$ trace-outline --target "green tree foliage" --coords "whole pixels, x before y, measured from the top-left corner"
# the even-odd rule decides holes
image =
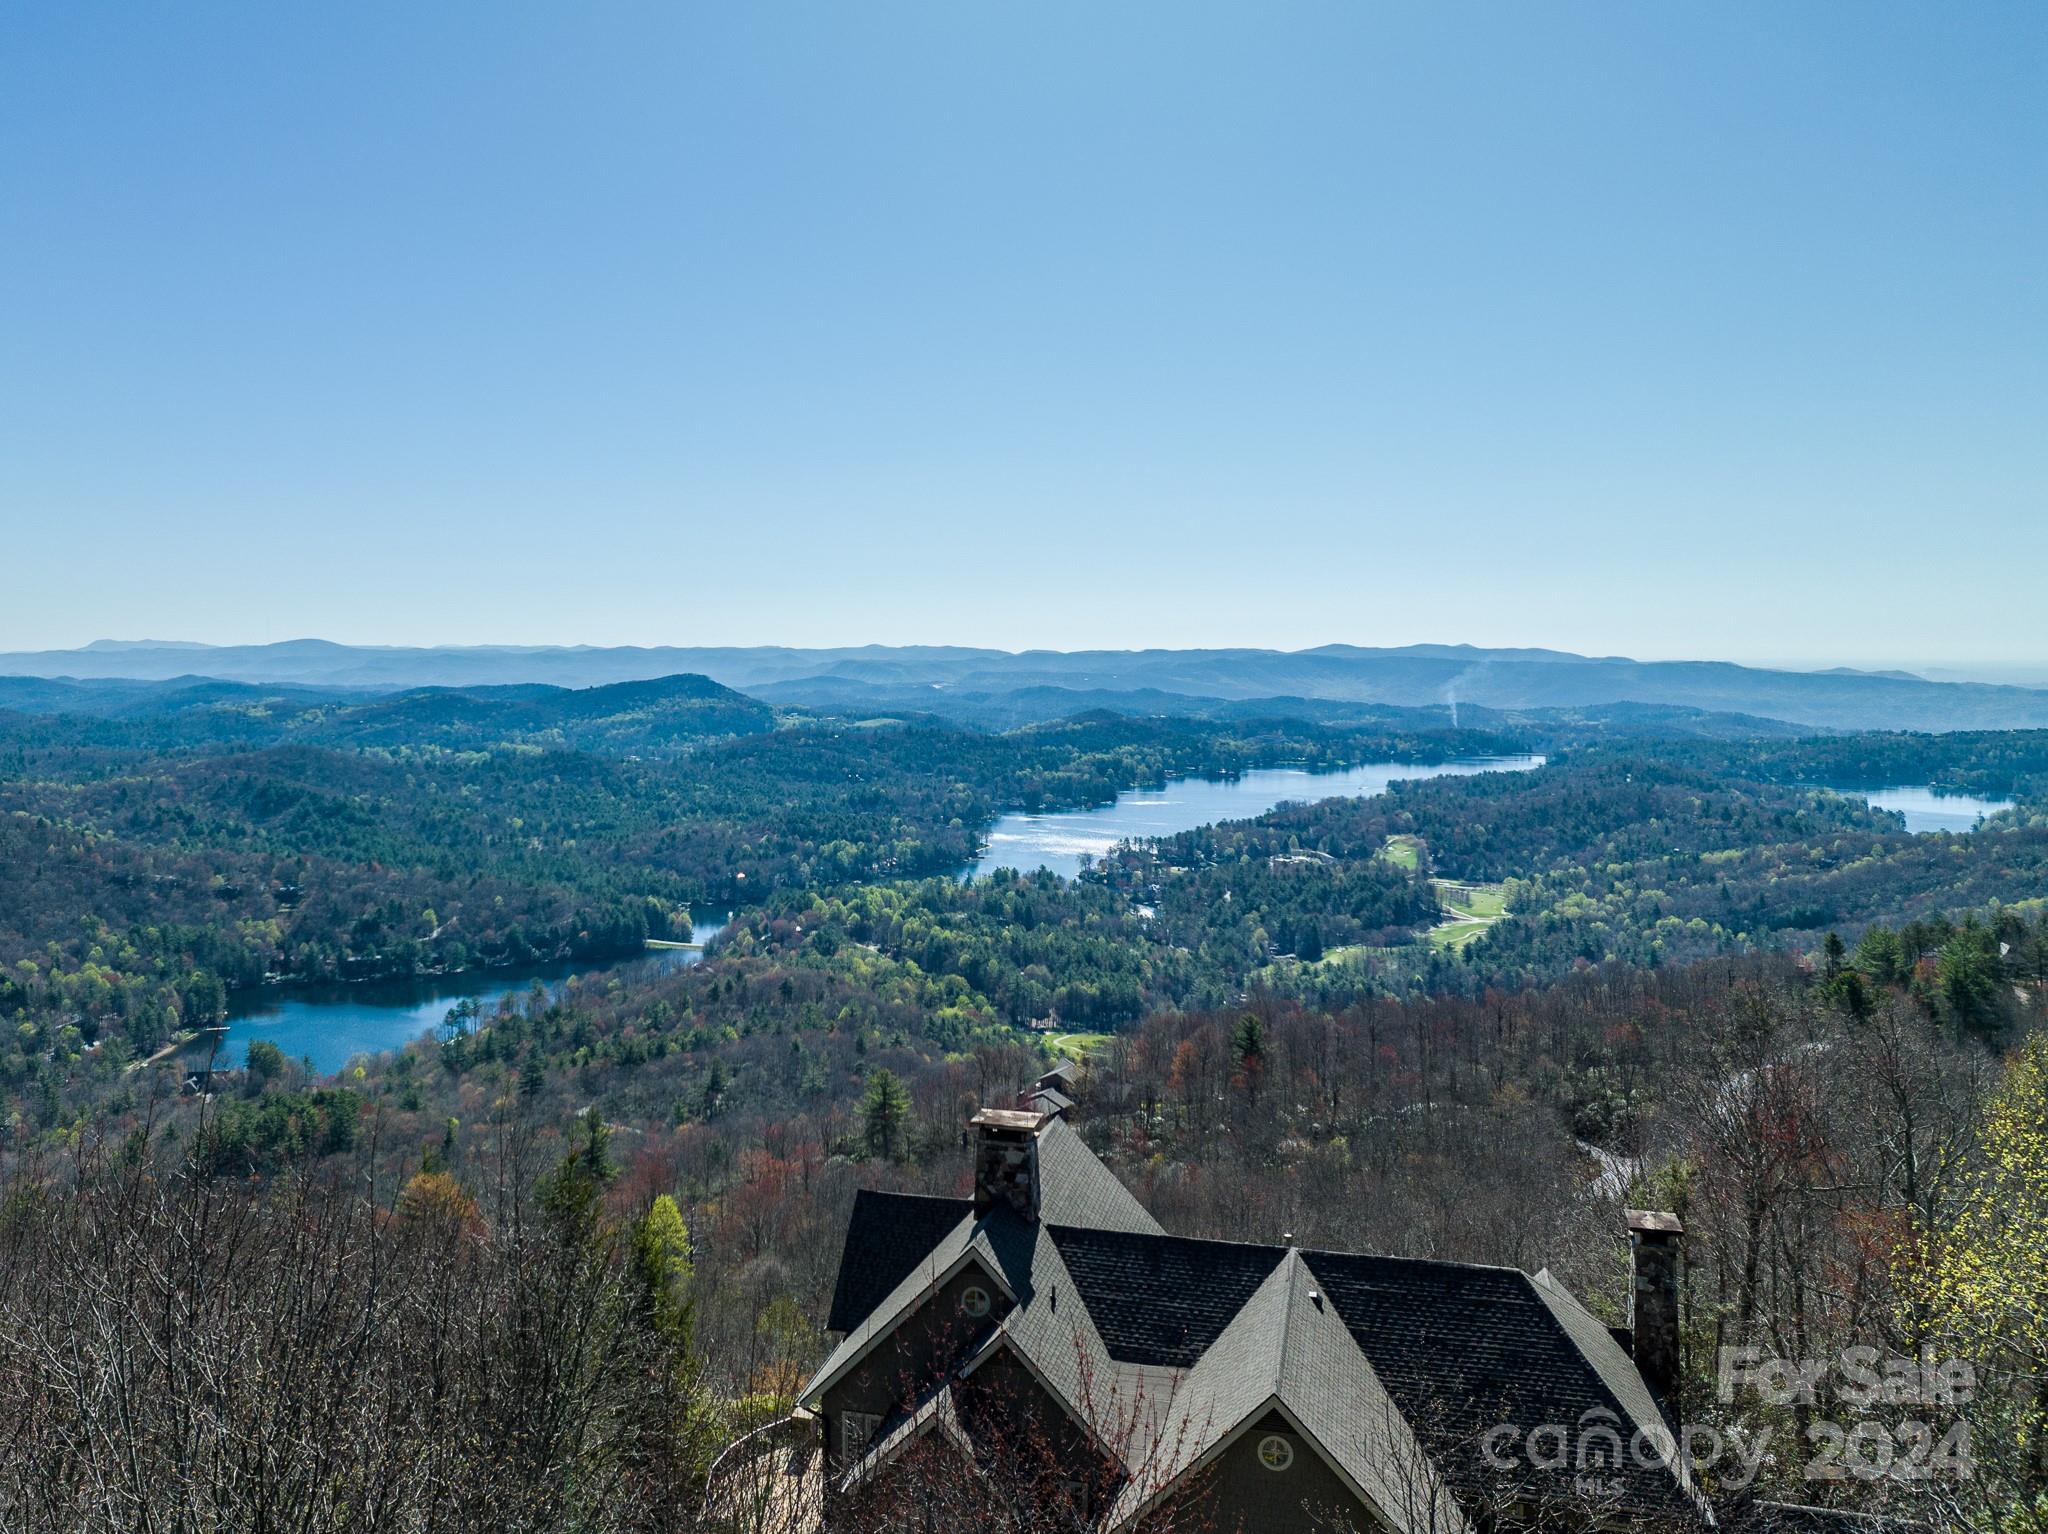
[[[860,1105],[861,1139],[867,1154],[878,1159],[893,1160],[903,1151],[912,1103],[905,1085],[895,1073],[885,1068],[878,1068],[870,1074]]]
[[[694,1304],[692,1293],[693,1251],[687,1226],[671,1194],[660,1193],[632,1229],[632,1269],[646,1326],[680,1355],[687,1355],[692,1339]]]
[[[258,1039],[250,1043],[246,1052],[246,1068],[252,1084],[259,1087],[282,1076],[287,1068],[287,1062],[280,1048],[270,1040]]]
[[[1918,1260],[1904,1272],[1903,1292],[1931,1335],[1987,1375],[1978,1416],[1992,1438],[1982,1446],[1994,1459],[2021,1464],[2022,1500],[2006,1510],[2005,1527],[2012,1530],[2048,1528],[2048,1037],[2035,1036],[2013,1056],[1987,1106],[1966,1194],[1953,1219],[1918,1231]]]

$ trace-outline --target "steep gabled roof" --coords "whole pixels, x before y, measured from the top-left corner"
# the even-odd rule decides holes
[[[1553,1424],[1562,1427],[1574,1466],[1584,1429],[1605,1424],[1627,1442],[1648,1399],[1634,1365],[1621,1358],[1612,1336],[1554,1283],[1544,1288],[1518,1269],[1311,1251],[1304,1257],[1325,1285],[1338,1313],[1419,1436],[1429,1443],[1448,1474],[1463,1486],[1485,1481],[1497,1492],[1515,1482],[1534,1497],[1573,1495],[1572,1477],[1526,1465],[1527,1473],[1494,1471],[1480,1460],[1484,1435],[1499,1424],[1515,1427],[1518,1454],[1530,1430]],[[1643,1466],[1626,1456],[1614,1509],[1700,1519],[1701,1513],[1681,1470]],[[1615,1393],[1632,1376],[1631,1405]],[[1662,1422],[1650,1403],[1647,1422]],[[1607,1360],[1605,1371],[1589,1355]]]
[[[1034,1089],[1026,1095],[1031,1106],[1038,1111],[1053,1114],[1063,1113],[1075,1107],[1075,1100],[1053,1087],[1040,1087]]]
[[[855,1196],[827,1324],[829,1330],[851,1332],[867,1319],[911,1271],[973,1212],[972,1201],[860,1189]],[[1157,1233],[1161,1228],[1107,1167],[1088,1149],[1072,1126],[1055,1119],[1038,1133],[1040,1218],[1051,1223],[1116,1231]]]
[[[1009,1276],[1019,1300],[984,1342],[978,1345],[961,1367],[962,1376],[970,1375],[997,1352],[1009,1350],[1095,1439],[1102,1451],[1122,1464],[1130,1438],[1131,1416],[1141,1405],[1125,1392],[1123,1379],[1062,1260],[1058,1247],[1046,1226],[1014,1220],[1003,1221],[1004,1232],[994,1245],[1012,1265]]]
[[[994,1282],[1006,1284],[1003,1267],[984,1228],[990,1221],[976,1222],[971,1215],[961,1220],[930,1252],[917,1261],[885,1298],[854,1328],[849,1331],[797,1398],[801,1405],[814,1405],[822,1391],[889,1335],[931,1295],[966,1264],[977,1263]]]
[[[856,1490],[889,1465],[919,1440],[935,1430],[961,1453],[969,1467],[977,1465],[972,1441],[960,1419],[950,1379],[928,1389],[907,1411],[901,1413],[875,1439],[861,1457],[843,1470],[836,1487],[842,1495]]]
[[[960,1361],[968,1372],[1006,1348],[1084,1424],[1130,1475],[1116,1518],[1125,1520],[1269,1411],[1277,1411],[1393,1528],[1447,1534],[1463,1516],[1449,1498],[1576,1497],[1575,1477],[1531,1464],[1505,1473],[1480,1458],[1489,1429],[1561,1428],[1573,1473],[1590,1433],[1660,1433],[1663,1422],[1639,1372],[1610,1332],[1552,1278],[1512,1269],[1169,1237],[1063,1119],[1036,1129],[1040,1222],[1002,1205],[976,1220],[967,1201],[870,1194],[858,1198],[833,1316],[855,1325],[799,1399],[809,1404],[966,1263],[977,1262],[1014,1302]],[[1713,1522],[1683,1463],[1646,1465],[1625,1454],[1600,1492],[1605,1511]],[[893,1277],[891,1287],[860,1314],[861,1298]]]
[[[1040,1218],[1047,1224],[1160,1234],[1163,1229],[1106,1165],[1088,1147],[1077,1130],[1062,1117],[1046,1122],[1037,1137]]]
[[[1054,1227],[1053,1237],[1112,1355],[1120,1361],[1186,1368],[1196,1363],[1285,1256],[1285,1248],[1116,1231]]]
[[[973,1212],[971,1201],[860,1189],[855,1198],[827,1324],[829,1331],[848,1332],[857,1327],[943,1238]]]
[[[1131,1522],[1271,1412],[1278,1411],[1373,1512],[1395,1530],[1449,1534],[1466,1529],[1464,1518],[1399,1411],[1297,1251],[1289,1250],[1180,1383],[1151,1456],[1135,1469],[1104,1526],[1113,1530]]]
[[[1655,1400],[1638,1369],[1609,1330],[1545,1269],[1529,1279],[1532,1287],[1619,1407],[1623,1418],[1621,1430],[1625,1438],[1641,1432],[1647,1442],[1667,1443],[1670,1472],[1687,1494],[1700,1501],[1686,1455],[1680,1453]]]
[[[1484,1432],[1500,1423],[1519,1424],[1523,1432],[1555,1421],[1567,1429],[1574,1462],[1581,1428],[1609,1424],[1626,1444],[1637,1429],[1654,1429],[1661,1421],[1637,1370],[1608,1332],[1556,1283],[1507,1268],[1311,1251],[1301,1258],[1324,1285],[1337,1315],[1413,1427],[1455,1480],[1488,1472],[1478,1459]],[[1279,1247],[1055,1227],[1053,1236],[1114,1361],[1178,1367],[1198,1365],[1288,1254]],[[1632,1464],[1624,1468],[1621,1503],[1632,1509],[1697,1513],[1699,1504],[1682,1463],[1663,1470]],[[1535,1495],[1572,1491],[1539,1473],[1530,1486]]]

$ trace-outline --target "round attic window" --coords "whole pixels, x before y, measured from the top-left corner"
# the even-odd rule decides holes
[[[980,1286],[970,1286],[961,1293],[961,1308],[966,1315],[972,1318],[986,1317],[991,1308],[991,1301],[988,1292]]]
[[[1278,1434],[1271,1434],[1262,1438],[1256,1448],[1260,1463],[1269,1470],[1278,1472],[1287,1470],[1291,1466],[1294,1456],[1294,1451],[1290,1440]]]

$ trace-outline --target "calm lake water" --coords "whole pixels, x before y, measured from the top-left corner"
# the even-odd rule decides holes
[[[1496,771],[1528,771],[1543,764],[1541,755],[1460,760],[1438,764],[1371,763],[1328,773],[1286,768],[1253,770],[1234,780],[1172,779],[1161,788],[1126,791],[1112,804],[1085,811],[1005,815],[989,832],[984,853],[966,873],[976,878],[1005,867],[1027,871],[1043,867],[1070,879],[1079,873],[1083,855],[1099,858],[1120,841],[1168,835],[1220,821],[1255,817],[1286,801],[1310,801],[1338,797],[1366,797],[1384,792],[1392,781]]]
[[[536,981],[555,987],[573,975],[654,977],[701,961],[698,950],[660,949],[606,961],[565,962],[438,976],[339,984],[273,986],[230,995],[229,1031],[220,1057],[223,1064],[241,1066],[250,1043],[261,1038],[276,1044],[289,1060],[310,1059],[316,1072],[334,1073],[356,1056],[396,1050],[438,1027],[451,1007],[473,997],[486,1014],[495,1010],[501,998],[526,992]],[[723,929],[722,925],[698,924],[693,938],[705,943]]]
[[[1973,829],[1979,817],[1995,813],[2011,806],[2012,800],[1935,793],[1928,785],[1905,785],[1878,789],[1840,788],[1830,790],[1848,797],[1862,798],[1874,807],[1903,814],[1907,831],[1917,834],[1936,831],[1967,832]]]

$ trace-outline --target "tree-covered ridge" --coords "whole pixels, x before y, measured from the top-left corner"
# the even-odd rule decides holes
[[[59,1086],[99,1048],[108,1062],[150,1052],[182,1029],[218,1018],[226,989],[273,979],[351,979],[624,954],[651,938],[687,937],[690,920],[798,891],[957,869],[973,855],[980,829],[1004,809],[1093,802],[1175,774],[1226,773],[1283,760],[1335,765],[1369,755],[1432,761],[1495,743],[1489,737],[1345,731],[1263,720],[1229,726],[1094,717],[994,736],[927,726],[865,728],[819,723],[701,745],[676,761],[512,743],[471,751],[415,742],[360,750],[301,744],[160,749],[121,742],[117,722],[13,716],[1,722],[0,825],[9,844],[9,903],[0,913],[0,1013],[19,1024],[0,1057],[0,1082],[35,1099],[37,1119],[50,1121]],[[1135,1017],[1128,998],[1104,973],[1071,982],[1114,996],[1097,1010]],[[606,693],[668,692],[667,684],[627,684]]]
[[[1785,1288],[1812,1281],[1803,1253],[1837,1276],[1808,1290],[1797,1322],[1820,1340],[1901,1345],[1910,1315],[1895,1307],[1895,1236],[1918,1218],[1948,1222],[1970,1184],[1973,1086],[1992,1061],[1950,1008],[1946,971],[1960,946],[1996,955],[1999,945],[1960,927],[1947,933],[1884,930],[1808,969],[1771,955],[1651,972],[1615,964],[1535,991],[1314,1007],[1263,994],[1227,1007],[1155,1010],[1097,1057],[1083,1090],[1087,1131],[1173,1231],[1233,1238],[1290,1230],[1305,1243],[1551,1268],[1612,1321],[1623,1317],[1622,1203],[1680,1207],[1693,1236],[1688,1363],[1707,1380],[1717,1347],[1789,1325]],[[328,1089],[273,1061],[204,1105],[165,1106],[147,1075],[123,1076],[93,1122],[110,1144],[156,1114],[145,1154],[183,1199],[287,1197],[303,1176],[330,1171],[405,1218],[446,1217],[482,1262],[521,1248],[515,1218],[559,1230],[518,1192],[516,1167],[597,1167],[572,1208],[618,1237],[626,1274],[643,1244],[674,1254],[684,1226],[692,1270],[648,1316],[689,1316],[688,1387],[722,1424],[761,1420],[812,1364],[847,1203],[859,1183],[958,1194],[966,1171],[958,1127],[974,1103],[1001,1100],[1044,1062],[1015,1032],[973,1006],[964,980],[852,943],[825,954],[777,944],[816,914],[791,910],[783,932],[752,935],[703,967],[636,983],[602,979],[537,990]],[[56,1306],[40,1268],[0,1266],[0,1304]],[[1046,889],[1017,879],[997,909],[1047,927]],[[709,1445],[664,1434],[679,1487],[701,1475]],[[57,1205],[0,1236],[69,1246]],[[2016,970],[2001,976],[2013,1027],[2039,1020],[2039,1003],[2012,997]],[[1629,1167],[1627,1183],[1601,1192],[1600,1167]],[[397,1332],[366,1344],[407,1359]],[[196,1194],[176,1176],[206,1178],[219,1192]],[[1772,1473],[1795,1486],[1803,1456]]]
[[[534,684],[467,688],[429,688],[389,695],[253,686],[193,679],[186,685],[33,683],[25,678],[0,678],[0,711],[18,702],[27,712],[54,714],[23,735],[105,746],[158,749],[299,743],[349,747],[408,746],[466,750],[513,744],[657,756],[678,755],[709,739],[770,731],[778,723],[772,708],[700,676],[680,675],[579,689]]]

